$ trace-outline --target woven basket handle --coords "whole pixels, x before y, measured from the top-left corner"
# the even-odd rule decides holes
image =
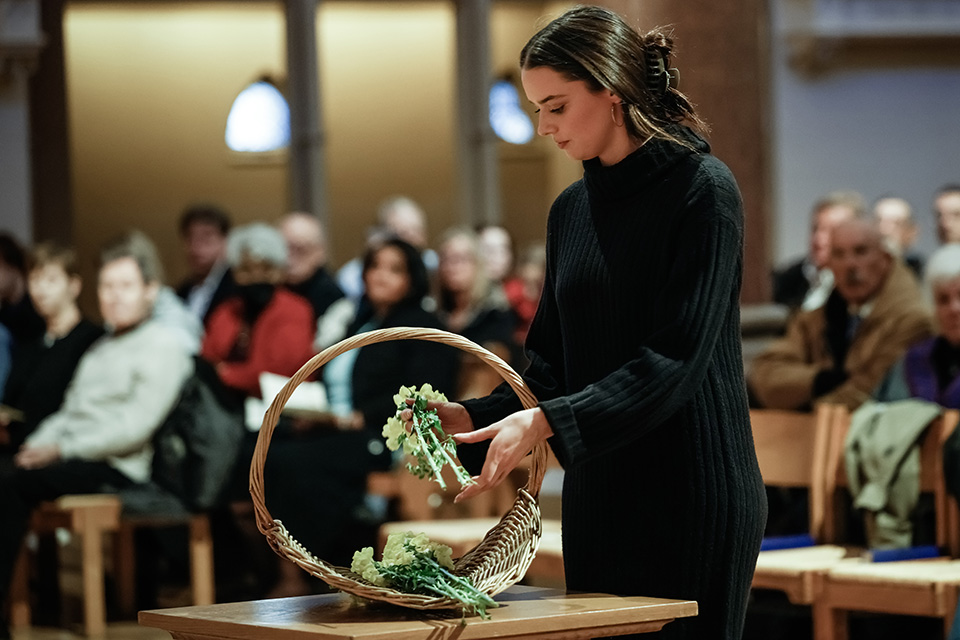
[[[290,379],[276,396],[264,416],[250,468],[250,491],[257,516],[258,528],[263,532],[273,526],[273,519],[264,503],[264,487],[263,470],[271,439],[281,413],[287,402],[297,387],[322,366],[345,352],[368,345],[395,340],[424,340],[453,346],[476,356],[499,373],[515,392],[525,409],[537,406],[537,401],[519,374],[499,357],[460,335],[437,329],[406,327],[395,327],[362,333],[346,339],[326,349],[309,360]],[[538,497],[546,468],[547,445],[540,441],[533,449],[530,470],[525,490],[534,497]]]

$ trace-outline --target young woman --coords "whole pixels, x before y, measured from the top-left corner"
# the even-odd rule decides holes
[[[734,178],[694,130],[703,126],[687,99],[675,89],[676,71],[670,69],[671,40],[657,31],[640,36],[616,14],[598,7],[577,7],[565,13],[534,36],[521,51],[521,77],[526,96],[539,108],[539,134],[549,136],[572,158],[583,162],[584,176],[556,199],[548,221],[546,283],[526,344],[531,363],[524,376],[540,405],[525,411],[505,386],[483,399],[439,405],[442,422],[463,443],[490,442],[478,483],[459,495],[463,499],[495,486],[539,441],[546,439],[566,469],[563,492],[564,553],[567,589],[693,599],[699,602],[699,616],[665,626],[661,638],[740,638],[746,602],[766,516],[765,496],[752,442],[740,351],[739,306],[742,254],[742,205]]]
[[[0,409],[0,451],[15,451],[42,420],[60,408],[67,388],[82,355],[103,333],[103,329],[83,317],[77,304],[81,283],[76,256],[73,250],[50,243],[44,243],[36,247],[30,256],[27,289],[34,307],[45,322],[46,330],[42,337],[20,345],[14,357],[11,372],[3,396],[3,404],[21,411],[21,420],[11,421],[4,409]],[[2,441],[4,432],[10,438],[5,446]]]
[[[381,433],[385,421],[396,412],[392,399],[401,386],[429,383],[442,390],[455,379],[458,350],[437,343],[414,340],[395,340],[365,346],[346,352],[325,365],[322,374],[332,412],[338,416],[336,421],[301,425],[294,437],[285,440],[274,438],[264,471],[266,498],[273,515],[282,521],[294,537],[315,555],[339,564],[348,564],[359,543],[370,531],[371,522],[382,517],[381,505],[365,499],[367,473],[391,467],[392,455],[386,448]],[[427,273],[418,250],[403,240],[392,238],[369,250],[363,259],[362,276],[365,289],[355,317],[348,330],[347,336],[390,327],[418,327],[441,328],[440,319],[420,306],[428,291]],[[285,560],[281,565],[282,580],[270,595],[292,595],[304,589],[302,570]]]

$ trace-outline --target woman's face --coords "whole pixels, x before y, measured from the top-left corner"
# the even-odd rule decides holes
[[[443,288],[454,293],[472,290],[477,276],[478,265],[469,239],[462,236],[454,236],[445,242],[440,250],[438,272]]]
[[[252,257],[248,253],[244,252],[241,257],[240,262],[232,267],[232,271],[235,282],[239,285],[269,284],[278,285],[284,278],[284,269],[268,261]]]
[[[607,158],[615,147],[627,136],[625,128],[614,123],[611,109],[621,101],[609,91],[593,92],[583,80],[571,81],[550,67],[536,67],[521,70],[521,81],[527,98],[537,106],[539,115],[538,134],[552,137],[555,143],[573,159],[581,161],[599,157],[604,164],[612,164]],[[620,110],[616,106],[618,121],[622,122]]]
[[[404,255],[399,248],[391,246],[385,246],[375,253],[370,265],[364,274],[364,280],[367,296],[372,304],[376,306],[391,307],[397,304],[407,296],[410,290],[411,282]]]
[[[939,282],[934,285],[933,289],[936,319],[940,329],[940,333],[951,345],[960,346],[960,276],[952,279]]]
[[[54,319],[65,309],[74,306],[80,291],[80,277],[69,275],[59,263],[51,262],[32,269],[28,276],[28,291],[35,308],[40,315],[46,320]]]

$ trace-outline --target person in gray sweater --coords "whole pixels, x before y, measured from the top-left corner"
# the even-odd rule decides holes
[[[152,462],[152,437],[177,401],[184,383],[193,371],[193,360],[180,340],[151,316],[159,285],[159,261],[151,241],[136,231],[103,250],[98,285],[99,309],[110,332],[93,345],[82,358],[60,409],[42,421],[15,456],[16,471],[0,480],[0,510],[6,522],[0,529],[0,597],[4,601],[31,511],[38,503],[68,494],[91,493],[118,490],[149,480]],[[0,638],[10,637],[6,622],[0,620]]]

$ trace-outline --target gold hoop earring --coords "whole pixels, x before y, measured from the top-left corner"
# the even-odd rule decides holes
[[[611,118],[616,127],[620,127],[624,126],[623,117],[622,117],[620,122],[617,121],[616,116],[616,108],[617,104],[611,104]],[[622,108],[624,103],[619,103]]]

